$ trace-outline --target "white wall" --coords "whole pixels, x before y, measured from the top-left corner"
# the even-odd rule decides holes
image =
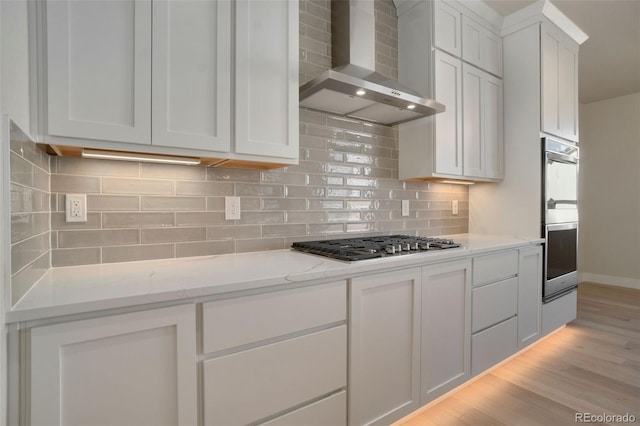
[[[0,0],[1,13],[0,18],[0,31],[1,73],[4,78],[0,79],[1,113],[10,114],[16,123],[27,132],[31,134],[29,103],[29,51],[28,8],[26,0]]]
[[[580,220],[579,243],[579,273],[581,281],[588,281],[640,289],[640,93],[582,105],[580,106],[580,158],[579,203]]]

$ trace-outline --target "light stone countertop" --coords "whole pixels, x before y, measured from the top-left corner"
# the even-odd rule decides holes
[[[282,250],[172,259],[51,268],[6,315],[6,323],[44,319],[61,316],[154,303],[184,300],[227,293],[309,281],[339,279],[375,272],[380,270],[419,266],[501,250],[543,243],[543,239],[528,240],[510,237],[462,234],[446,236],[462,244],[461,248],[359,261],[350,263],[288,250]]]

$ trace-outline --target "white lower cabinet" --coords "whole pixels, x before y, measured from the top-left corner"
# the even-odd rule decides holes
[[[351,315],[349,321],[350,330],[349,399],[349,425],[387,425],[418,408],[420,404],[419,398],[420,366],[420,339],[421,273],[420,267],[351,279],[350,292]]]
[[[542,305],[542,335],[548,334],[562,326],[577,318],[577,290],[568,293],[560,297]]]
[[[346,280],[333,282],[205,302],[202,307],[202,353],[204,424],[232,426],[261,423],[280,425],[346,424],[347,415],[344,391],[347,384],[347,299]]]
[[[541,316],[542,284],[543,278],[542,247],[538,246],[519,250],[518,304],[518,348],[521,349],[537,340],[541,337],[541,329],[542,325]]]
[[[252,423],[333,392],[346,386],[346,344],[347,334],[346,325],[326,330],[204,361],[204,425],[243,425]]]
[[[22,425],[92,424],[97,425],[242,425],[297,426],[386,425],[398,420],[500,362],[547,333],[572,320],[576,314],[576,291],[541,306],[542,254],[541,246],[528,246],[424,266],[420,265],[332,282],[233,295],[224,295],[198,305],[194,303],[26,328],[23,349]]]
[[[347,391],[341,391],[337,393],[304,407],[267,422],[260,425],[265,426],[346,426],[347,422],[346,416],[347,408]]]
[[[424,267],[422,271],[422,280],[421,387],[421,403],[425,404],[463,383],[470,377],[471,299],[471,260],[462,260]]]
[[[190,304],[31,328],[30,333],[30,408],[26,414],[30,418],[24,423],[32,425],[147,425],[151,426],[170,425],[197,425],[197,398],[195,305]]]
[[[474,376],[489,368],[507,358],[515,353],[517,349],[517,318],[513,317],[509,319],[482,331],[474,334],[472,337],[472,373]]]

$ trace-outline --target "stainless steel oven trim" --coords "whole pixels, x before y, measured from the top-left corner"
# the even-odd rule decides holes
[[[543,303],[547,303],[575,288],[578,286],[578,279],[577,266],[576,270],[547,281],[548,248],[548,232],[578,229],[578,225],[577,221],[572,223],[551,224],[545,226],[544,231],[545,242],[544,253],[543,286]],[[578,246],[579,235],[576,235],[576,249]]]
[[[542,138],[542,158],[543,164],[541,176],[542,180],[541,185],[542,200],[541,207],[542,231],[542,236],[546,238],[544,226],[550,224],[572,222],[577,222],[579,218],[577,194],[576,192],[575,208],[557,209],[549,209],[547,203],[547,169],[548,167],[547,162],[549,160],[566,164],[575,165],[576,171],[576,184],[579,171],[579,148],[574,144],[547,136]],[[552,145],[562,145],[570,148],[573,151],[568,155],[554,150]],[[564,204],[574,204],[565,202],[568,200],[560,200]]]

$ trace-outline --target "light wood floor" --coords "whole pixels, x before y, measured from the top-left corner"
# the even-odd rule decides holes
[[[550,426],[575,425],[576,412],[587,412],[595,415],[628,413],[635,416],[635,424],[640,423],[640,291],[588,283],[581,283],[578,292],[578,318],[566,327],[512,360],[444,400],[405,422],[401,426],[509,425],[539,425]],[[594,424],[623,424],[603,422]]]

